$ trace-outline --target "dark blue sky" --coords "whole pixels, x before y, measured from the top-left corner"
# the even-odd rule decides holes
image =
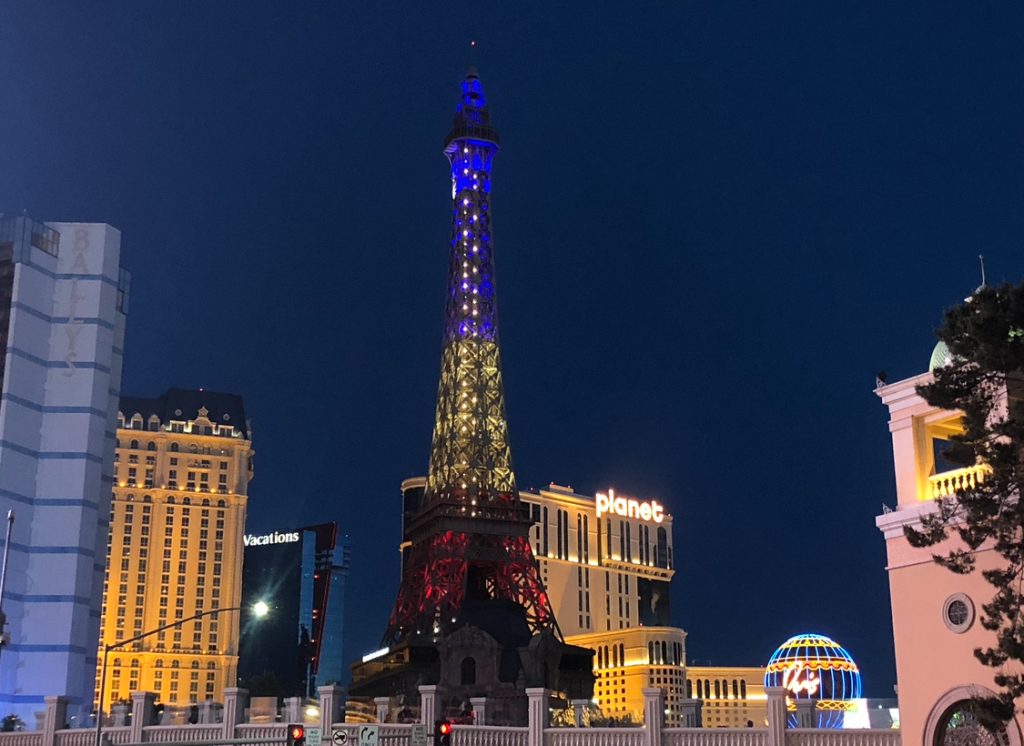
[[[991,280],[1021,279],[1024,218],[1024,8],[1018,5],[938,2],[467,3],[373,2],[60,3],[4,1],[0,12],[0,210],[29,212],[42,219],[106,221],[123,231],[124,264],[135,274],[125,362],[125,392],[154,396],[169,386],[201,386],[243,394],[255,429],[257,456],[249,525],[256,531],[337,518],[355,543],[348,624],[349,658],[376,647],[397,588],[399,482],[427,465],[440,353],[450,195],[443,145],[472,39],[503,147],[495,166],[495,230],[506,386],[514,460],[522,488],[559,480],[587,493],[606,487],[666,502],[675,516],[674,622],[686,628],[691,661],[761,665],[788,635],[811,629],[833,635],[859,660],[869,696],[891,696],[894,671],[882,537],[872,520],[895,495],[885,410],[871,391],[877,369],[901,378],[924,370],[942,310],[978,285],[976,254],[986,254]]]

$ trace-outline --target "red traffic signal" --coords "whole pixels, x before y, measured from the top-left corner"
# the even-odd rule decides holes
[[[452,730],[452,725],[450,721],[435,721],[434,742],[435,746],[451,746]]]
[[[288,726],[287,739],[287,746],[305,746],[306,741],[305,730],[304,726],[300,724],[292,724]]]

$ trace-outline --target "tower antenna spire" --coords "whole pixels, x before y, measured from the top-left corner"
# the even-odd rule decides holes
[[[982,288],[986,287],[986,275],[984,259],[983,255],[979,254],[979,258],[981,275],[981,283],[980,287]]]

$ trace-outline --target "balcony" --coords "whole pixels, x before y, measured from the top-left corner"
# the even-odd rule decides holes
[[[959,491],[973,489],[984,480],[985,473],[989,470],[986,465],[976,465],[976,466],[957,469],[933,475],[928,478],[928,498],[933,500],[955,495]]]

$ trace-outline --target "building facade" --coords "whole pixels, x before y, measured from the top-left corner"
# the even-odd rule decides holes
[[[44,696],[57,692],[68,695],[72,718],[91,708],[114,450],[115,415],[120,388],[129,277],[120,267],[120,233],[109,225],[81,223],[41,223],[24,216],[0,219],[0,512],[15,511],[4,604],[10,641],[0,656],[0,707],[30,724],[45,707]]]
[[[606,717],[641,720],[643,709],[643,687],[666,688],[666,723],[678,724],[685,691],[686,632],[670,626],[669,584],[673,575],[672,517],[658,501],[646,502],[618,496],[611,490],[593,497],[575,493],[571,487],[552,484],[547,489],[520,492],[520,501],[527,507],[532,522],[529,537],[554,614],[567,643],[594,650],[595,702]],[[425,486],[424,477],[407,479],[402,483],[404,520],[416,512]],[[403,543],[403,568],[408,557]]]
[[[101,621],[100,646],[115,644],[157,628],[216,608],[235,609],[241,605],[243,541],[248,485],[253,474],[251,434],[241,398],[233,394],[173,389],[158,398],[122,397],[117,417],[117,454]],[[154,634],[111,653],[108,665],[103,710],[141,690],[155,692],[160,703],[185,705],[209,699],[219,700],[224,688],[236,686],[239,631],[239,611],[224,611]],[[97,697],[101,686],[102,670],[96,672]]]
[[[942,745],[949,725],[971,725],[971,698],[995,692],[994,669],[980,664],[972,651],[995,644],[992,633],[983,628],[978,618],[982,606],[993,598],[995,589],[982,578],[983,571],[1000,567],[1000,557],[985,544],[975,552],[976,571],[965,575],[956,575],[933,561],[932,556],[963,546],[954,532],[947,541],[934,547],[914,548],[905,540],[904,526],[920,527],[922,517],[937,510],[934,502],[983,477],[983,466],[953,469],[941,459],[943,443],[962,431],[961,414],[931,407],[917,392],[917,386],[931,382],[934,368],[946,364],[948,354],[941,342],[933,354],[929,372],[876,388],[876,393],[888,410],[894,460],[897,504],[895,510],[888,509],[875,520],[886,542],[898,687],[900,725],[905,743]],[[1007,744],[1020,746],[1024,725],[1019,702],[1017,719],[1007,726]]]
[[[575,493],[571,487],[552,483],[545,489],[520,494],[533,520],[530,536],[560,629],[569,643],[594,650],[595,684],[594,701],[604,716],[642,721],[644,688],[653,687],[666,690],[666,724],[678,725],[685,692],[686,632],[671,626],[669,588],[675,572],[672,539],[672,517],[658,501],[642,501],[617,495],[613,490],[592,497]]]
[[[238,675],[240,685],[256,695],[316,698],[318,686],[346,681],[347,673],[343,655],[342,638],[346,585],[350,560],[348,537],[340,534],[337,523],[332,522],[298,529],[246,535],[242,593],[242,626]],[[257,619],[250,611],[257,602],[266,603],[271,610],[265,618]]]
[[[767,718],[767,699],[764,685],[765,669],[761,667],[738,667],[688,666],[686,672],[686,695],[702,701],[702,722],[704,727],[746,727],[748,722],[759,728],[764,726]]]

